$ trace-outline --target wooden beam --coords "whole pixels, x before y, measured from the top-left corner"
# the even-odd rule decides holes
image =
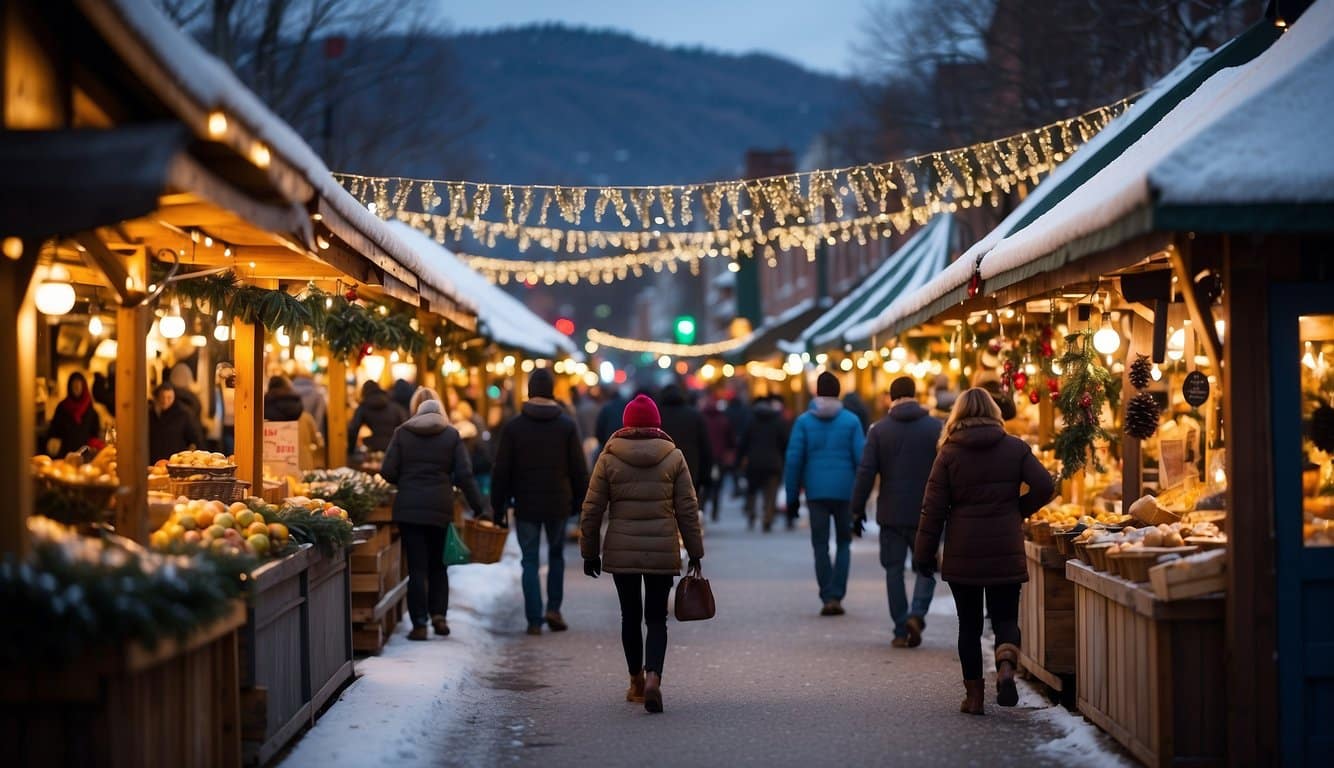
[[[147,487],[146,468],[150,465],[147,338],[151,322],[151,312],[145,304],[119,307],[117,314],[116,420],[118,481],[125,490],[120,497],[116,521],[117,533],[141,543],[147,543],[149,532],[147,528]]]
[[[40,242],[33,240],[24,243],[24,255],[18,260],[0,257],[0,323],[14,331],[0,332],[0,362],[11,375],[0,376],[0,433],[7,437],[0,441],[0,486],[8,490],[10,502],[0,506],[0,553],[23,554],[27,546],[26,520],[34,511],[35,496],[29,461],[31,457],[36,428],[35,397],[36,333],[37,313],[33,302],[31,280],[35,270]]]
[[[127,266],[127,259],[111,251],[98,235],[90,231],[75,234],[74,240],[83,247],[85,254],[104,275],[107,282],[117,294],[122,306],[134,306],[142,302],[146,295],[145,290],[146,286]]]
[[[263,427],[263,390],[265,329],[262,325],[238,321],[233,324],[236,379],[235,400],[235,454],[238,467],[237,478],[251,483],[251,493],[261,495],[263,488],[263,465],[262,461]]]
[[[1202,306],[1196,291],[1188,254],[1174,246],[1167,249],[1172,268],[1197,333],[1203,337],[1206,354],[1214,371],[1220,371],[1220,363],[1223,356],[1221,344],[1209,308]],[[1193,356],[1193,347],[1187,347],[1187,353]],[[1189,241],[1184,241],[1182,248],[1189,248]]]
[[[328,382],[327,433],[326,438],[327,452],[327,466],[332,468],[346,465],[349,449],[348,425],[349,421],[346,380],[347,368],[343,361],[331,355],[327,374]]]

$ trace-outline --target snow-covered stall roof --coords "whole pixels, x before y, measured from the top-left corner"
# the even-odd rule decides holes
[[[1223,69],[1212,76],[1131,147],[1032,224],[1004,238],[984,257],[980,268],[988,289],[999,288],[1150,230],[1170,225],[1154,206],[1207,205],[1249,205],[1272,203],[1328,203],[1334,200],[1334,152],[1326,137],[1334,109],[1329,102],[1329,85],[1334,83],[1334,0],[1319,0],[1267,49],[1247,64]],[[1236,224],[1249,229],[1256,225],[1254,220]],[[1327,216],[1323,228],[1332,228]]]
[[[447,281],[438,282],[407,245],[336,182],[324,162],[288,124],[276,115],[225,66],[170,20],[151,0],[76,0],[83,13],[138,77],[150,88],[201,138],[215,140],[208,133],[208,116],[215,111],[225,114],[231,128],[222,139],[243,155],[250,155],[250,136],[268,148],[267,172],[280,189],[300,203],[324,202],[387,254],[392,263],[365,253],[383,269],[427,295],[433,291],[471,311],[473,305]],[[419,280],[424,286],[411,285]]]
[[[800,333],[796,340],[780,342],[779,347],[789,353],[815,352],[820,349],[843,346],[846,331],[871,318],[877,317],[897,298],[910,294],[922,287],[948,264],[956,229],[952,215],[945,214],[935,217],[885,260],[852,291]]]
[[[855,343],[880,334],[895,334],[920,323],[967,298],[966,286],[979,259],[996,247],[1005,237],[1024,228],[1109,164],[1159,121],[1210,75],[1232,62],[1245,61],[1272,38],[1273,32],[1263,27],[1257,27],[1214,52],[1198,48],[1147,91],[1124,113],[1116,118],[1055,169],[994,229],[966,250],[961,257],[917,291],[903,295],[876,317],[848,329],[845,338]]]
[[[544,321],[506,291],[492,284],[462,261],[453,253],[427,235],[402,222],[392,221],[387,224],[392,233],[410,245],[424,269],[430,269],[437,279],[448,281],[473,300],[485,335],[501,345],[522,350],[541,357],[551,358],[579,354],[574,341]]]

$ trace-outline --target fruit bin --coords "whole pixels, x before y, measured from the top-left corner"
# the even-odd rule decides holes
[[[29,665],[0,669],[0,737],[6,742],[6,766],[93,765],[132,768],[238,767],[241,762],[237,635],[246,618],[245,606],[238,600],[231,613],[183,639],[166,638],[153,650],[136,645],[84,655],[59,668]]]
[[[1021,665],[1026,672],[1073,702],[1075,683],[1075,625],[1074,588],[1065,575],[1065,563],[1069,558],[1054,547],[1041,545],[1033,541],[1025,541],[1028,580],[1020,594]]]
[[[1175,765],[1222,765],[1225,757],[1227,711],[1224,690],[1224,601],[1221,596],[1170,602],[1158,598],[1150,589],[1093,569],[1082,562],[1069,561],[1065,573],[1075,587],[1077,704],[1080,712],[1112,736],[1150,768]]]
[[[307,597],[308,568],[315,553],[312,545],[303,545],[290,555],[266,562],[250,574],[246,624],[240,632],[240,678],[243,732],[243,751],[246,765],[264,764],[312,720],[311,674],[308,649],[309,607]]]
[[[352,642],[354,652],[378,655],[400,621],[406,609],[407,575],[397,528],[392,523],[383,522],[376,525],[374,534],[352,548],[350,562]]]

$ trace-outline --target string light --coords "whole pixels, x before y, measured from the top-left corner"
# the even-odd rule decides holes
[[[340,174],[335,177],[375,215],[404,221],[441,241],[459,240],[466,231],[487,247],[494,247],[500,237],[517,241],[521,252],[535,244],[554,253],[585,254],[609,248],[624,249],[623,254],[570,261],[523,261],[464,257],[495,282],[605,283],[687,263],[695,271],[703,257],[728,256],[730,271],[740,270],[736,258],[762,256],[773,266],[773,244],[784,250],[803,246],[812,259],[819,244],[887,236],[889,224],[900,232],[939,213],[1001,203],[1002,195],[1040,178],[1129,106],[1128,98],[1114,104],[1003,139],[896,161],[746,180],[636,187],[523,186]],[[594,223],[614,215],[622,227],[632,228],[637,218],[640,232],[583,229],[590,208]],[[697,214],[713,229],[705,232],[687,231]],[[570,228],[547,225],[553,210]],[[485,218],[497,198],[501,221]],[[827,209],[833,221],[823,221]]]
[[[46,276],[37,287],[34,299],[37,309],[45,315],[54,316],[64,315],[73,309],[76,299],[76,295],[67,270],[58,264],[48,268]]]
[[[750,340],[748,336],[711,343],[686,345],[621,337],[595,329],[588,329],[587,334],[589,341],[603,347],[636,353],[646,353],[657,356],[689,358],[712,357],[724,354],[740,347]]]
[[[173,299],[169,312],[160,319],[158,325],[159,331],[165,339],[175,339],[181,337],[185,331],[185,322],[181,314],[179,301]]]

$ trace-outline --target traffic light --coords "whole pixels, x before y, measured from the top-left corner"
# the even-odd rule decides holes
[[[695,319],[691,316],[686,315],[675,318],[674,329],[675,340],[677,344],[693,344],[695,340],[697,328]]]
[[[556,321],[554,325],[559,332],[568,336],[572,336],[575,332],[576,328],[575,323],[570,319],[566,317],[559,317]]]

